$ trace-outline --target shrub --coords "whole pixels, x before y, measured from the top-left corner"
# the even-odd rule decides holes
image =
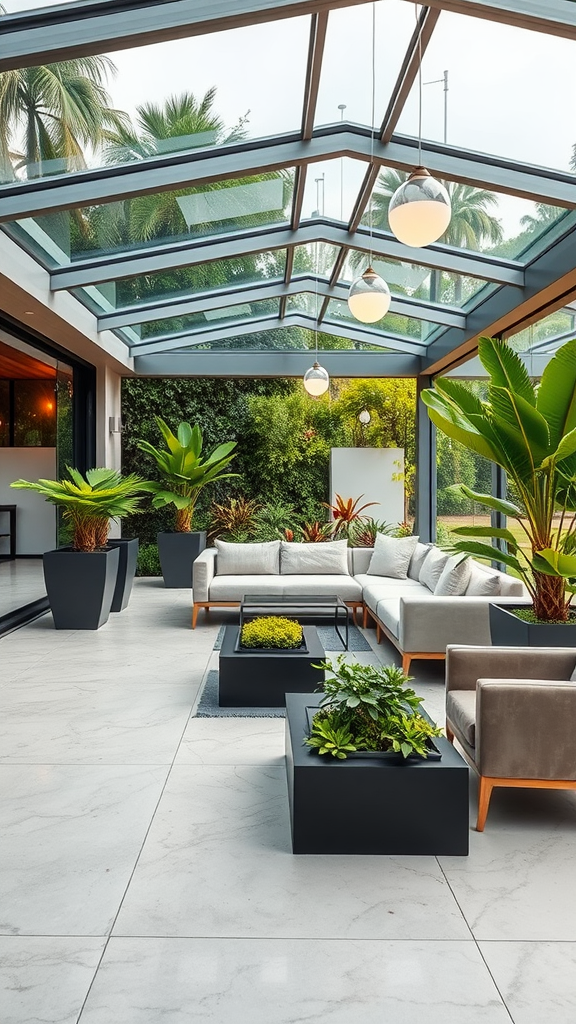
[[[241,643],[243,647],[259,648],[296,649],[301,646],[303,638],[303,628],[298,622],[282,617],[268,616],[255,619],[243,625],[241,635]]]
[[[393,535],[397,528],[391,524],[373,519],[368,519],[364,522],[354,522],[351,526],[348,534],[349,546],[354,547],[374,547],[377,534]]]
[[[156,544],[148,543],[140,546],[138,554],[136,576],[140,577],[145,576],[154,577],[158,577],[162,576],[158,548]]]

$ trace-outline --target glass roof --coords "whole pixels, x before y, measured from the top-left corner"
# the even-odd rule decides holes
[[[109,18],[85,18],[88,3],[67,2],[36,10],[33,0],[5,0],[0,72],[19,84],[17,105],[5,111],[0,137],[0,227],[14,238],[49,272],[52,291],[67,290],[94,314],[96,330],[112,330],[133,351],[146,344],[157,351],[215,349],[307,348],[310,334],[296,319],[316,320],[324,349],[384,350],[387,346],[411,359],[414,373],[431,372],[473,352],[477,335],[495,330],[510,333],[513,346],[549,345],[575,328],[570,289],[576,282],[576,250],[570,236],[576,224],[575,132],[570,114],[575,104],[576,11],[518,0],[510,6],[483,0],[480,18],[460,0],[431,0],[427,7],[404,0],[356,1],[347,6],[338,0],[279,5],[272,0],[221,0],[217,9],[131,0],[129,19],[120,0],[100,0]],[[387,215],[389,197],[418,161],[419,64],[422,80],[422,158],[452,194],[452,220],[444,237],[420,251],[400,244],[391,233]],[[392,310],[378,325],[359,324],[348,311],[346,289],[370,260],[392,291]],[[537,309],[544,311],[541,323],[516,331]],[[251,331],[251,321],[274,321],[274,329]],[[546,319],[546,305],[565,305]],[[470,59],[470,39],[482,59]]]

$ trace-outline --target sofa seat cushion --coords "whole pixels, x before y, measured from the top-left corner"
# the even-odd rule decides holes
[[[240,601],[245,594],[300,596],[311,596],[315,595],[328,596],[336,595],[345,601],[362,601],[362,588],[353,577],[346,575],[281,575],[215,576],[211,582],[209,601]]]
[[[409,578],[401,579],[365,574],[356,574],[355,578],[363,588],[368,588],[381,587],[385,588],[390,592],[396,594],[399,590],[403,589],[407,590],[413,588],[422,590],[426,589],[417,581]]]
[[[382,583],[377,582],[363,586],[363,599],[368,608],[375,612],[379,601],[389,598],[399,599],[401,596],[419,594],[426,589],[421,587],[417,583],[415,587],[408,585],[415,581],[406,580],[400,581],[394,581],[401,585],[393,587],[389,586],[387,581]]]
[[[472,690],[458,690],[448,691],[446,699],[446,717],[471,748],[475,748],[476,689]]]
[[[391,633],[397,640],[399,636],[399,622],[400,598],[386,598],[377,602],[376,613],[378,619]]]

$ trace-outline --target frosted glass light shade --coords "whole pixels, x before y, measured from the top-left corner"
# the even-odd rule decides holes
[[[350,288],[348,298],[348,306],[353,316],[359,321],[365,323],[375,323],[384,317],[389,310],[391,299],[390,291],[385,281],[376,274],[372,267],[368,267],[362,276],[354,281]]]
[[[419,166],[396,191],[390,201],[388,212],[389,226],[397,239],[405,244],[416,247],[422,247],[436,241],[444,234],[450,223],[451,215],[451,206],[449,194],[444,186],[429,174],[425,168]]]
[[[327,391],[329,386],[329,373],[316,361],[311,368],[306,371],[303,379],[304,387],[308,394],[314,397],[319,397]]]
[[[365,426],[369,424],[371,419],[371,415],[366,408],[359,413],[358,418],[361,424]]]

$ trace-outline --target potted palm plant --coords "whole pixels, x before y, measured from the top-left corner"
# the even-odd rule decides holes
[[[200,427],[181,421],[175,436],[161,417],[156,417],[156,421],[168,449],[158,449],[145,440],[138,441],[139,448],[153,457],[162,478],[162,482],[152,482],[149,487],[155,493],[152,503],[155,508],[160,508],[173,504],[176,510],[174,531],[158,533],[158,547],[165,587],[171,588],[192,588],[192,566],[195,558],[206,547],[206,531],[192,532],[192,521],[197,500],[203,488],[209,484],[238,475],[224,471],[234,457],[235,442],[227,442],[220,445],[206,457],[202,456],[202,435]]]
[[[504,341],[488,338],[479,339],[479,357],[489,376],[487,401],[482,401],[454,379],[438,378],[433,389],[423,391],[422,398],[435,425],[454,440],[502,467],[513,485],[515,502],[477,493],[462,484],[460,489],[467,497],[517,522],[518,534],[507,528],[464,526],[452,531],[460,538],[453,545],[453,551],[502,561],[524,581],[532,600],[532,608],[490,607],[492,639],[495,644],[576,646],[576,616],[571,606],[576,582],[576,340],[569,341],[559,349],[547,365],[538,386],[532,384],[523,362]],[[502,541],[504,550],[495,551],[491,539]]]
[[[42,479],[36,482],[17,480],[11,486],[15,488],[34,490],[62,510],[64,522],[72,528],[72,546],[43,553],[43,565],[46,588],[56,628],[77,629],[97,629],[107,621],[114,600],[119,611],[127,603],[136,563],[137,541],[134,556],[125,550],[123,558],[120,547],[108,543],[109,521],[138,511],[141,493],[148,489],[148,484],[134,474],[124,477],[118,471],[104,468],[89,469],[84,477],[78,470],[67,467],[69,478],[58,481]]]

